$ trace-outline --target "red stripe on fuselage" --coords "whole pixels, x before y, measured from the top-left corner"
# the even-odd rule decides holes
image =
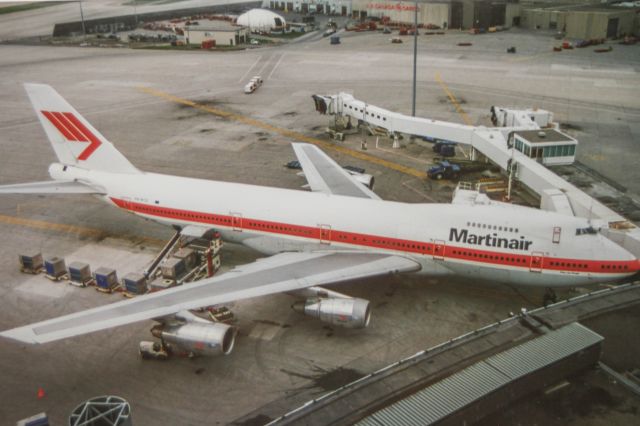
[[[198,212],[157,206],[111,198],[118,207],[134,212],[157,217],[230,228],[241,228],[248,231],[255,231],[310,239],[318,242],[323,241],[390,250],[456,260],[537,270],[542,269],[560,272],[616,274],[631,274],[640,270],[640,260],[624,261],[607,261],[543,257],[539,265],[532,265],[533,257],[529,255],[489,251],[456,246],[445,245],[437,250],[434,243],[378,236],[331,229],[328,235],[321,235],[321,228],[281,223],[242,217],[239,226],[232,216]]]

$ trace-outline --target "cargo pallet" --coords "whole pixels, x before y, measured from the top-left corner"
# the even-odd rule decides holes
[[[115,291],[117,291],[117,287],[110,288],[110,287],[103,288],[103,287],[96,286],[95,289],[100,292],[103,293],[107,294],[111,294]]]
[[[36,269],[24,267],[20,267],[20,271],[23,273],[29,273],[27,274],[37,275],[41,273],[44,269],[43,267],[40,267]]]
[[[59,276],[58,277],[47,274],[44,275],[45,277],[54,282],[57,282],[70,279],[67,273],[64,274]]]
[[[92,278],[88,280],[83,282],[74,281],[70,279],[68,280],[68,284],[72,285],[76,287],[81,287],[83,288],[89,286],[96,285],[96,283],[94,279]]]

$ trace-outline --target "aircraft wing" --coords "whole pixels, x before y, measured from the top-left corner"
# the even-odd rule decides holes
[[[392,273],[417,271],[421,268],[417,262],[400,256],[378,253],[322,251],[305,253],[297,252],[283,253],[238,267],[224,274],[166,290],[40,322],[2,332],[0,336],[6,337],[28,343],[44,343],[148,319],[161,317],[181,311],[276,293],[298,290],[303,288]]]
[[[27,183],[7,185],[0,185],[0,194],[52,194],[56,193],[61,194],[105,194],[105,191],[95,188],[83,183],[74,181],[69,181],[65,182],[52,180],[52,181],[33,182]]]
[[[317,192],[363,198],[380,199],[375,193],[359,182],[325,153],[314,145],[301,143],[292,143],[293,147],[308,183],[312,191]]]

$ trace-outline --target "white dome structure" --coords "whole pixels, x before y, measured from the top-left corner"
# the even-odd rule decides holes
[[[255,32],[260,32],[283,31],[286,27],[286,22],[284,17],[265,9],[253,9],[239,16],[236,21],[237,24],[242,26],[249,27],[250,31]]]

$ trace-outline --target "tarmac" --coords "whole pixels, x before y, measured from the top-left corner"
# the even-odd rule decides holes
[[[423,172],[432,157],[428,146],[404,141],[400,150],[393,150],[389,139],[368,137],[366,157],[360,147],[362,135],[349,135],[345,143],[332,142],[323,131],[333,120],[314,112],[311,94],[347,91],[368,103],[404,113],[411,112],[411,43],[391,44],[389,34],[340,32],[342,43],[333,47],[327,39],[313,37],[298,43],[233,52],[210,52],[9,45],[0,45],[0,180],[1,184],[46,180],[48,164],[56,160],[22,87],[23,82],[49,83],[137,166],[146,171],[298,189],[307,182],[282,165],[295,158],[290,145],[301,136],[323,142],[322,148],[338,162],[363,167],[376,178],[376,192],[384,199],[411,202],[449,202],[454,183],[434,183],[367,158],[368,155]],[[220,358],[174,359],[164,363],[143,361],[137,355],[138,341],[150,339],[150,321],[40,346],[30,346],[0,340],[0,418],[5,425],[45,410],[55,424],[63,424],[75,406],[96,395],[115,394],[131,402],[134,424],[227,424],[256,412],[256,425],[264,422],[259,409],[275,401],[289,401],[289,408],[422,350],[506,317],[509,313],[541,306],[543,290],[454,280],[434,280],[407,276],[354,282],[337,288],[341,292],[372,301],[373,321],[366,330],[346,330],[331,327],[293,312],[288,295],[275,295],[231,304],[240,332],[234,353]],[[439,75],[474,124],[488,125],[490,105],[551,109],[568,132],[579,139],[578,160],[625,188],[595,186],[608,197],[629,197],[633,214],[640,189],[636,142],[640,131],[640,47],[613,45],[613,52],[599,54],[587,49],[551,53],[551,47],[558,43],[548,34],[515,31],[477,36],[456,32],[419,38],[417,116],[463,122],[435,77]],[[110,208],[90,197],[4,196],[0,198],[0,231],[5,238],[0,248],[1,296],[0,326],[3,330],[115,301],[122,298],[19,273],[17,254],[34,251],[65,257],[68,261],[87,259],[95,270],[100,266],[116,266],[120,277],[145,264],[171,235],[171,230]],[[226,245],[221,256],[225,268],[252,261],[259,255],[242,247]],[[250,96],[241,92],[246,80],[257,73],[266,83]],[[582,293],[584,289],[559,291],[560,298]],[[512,44],[518,48],[516,56],[505,52]],[[462,40],[474,43],[471,47],[456,46]],[[193,194],[197,197],[216,197],[212,194]]]

